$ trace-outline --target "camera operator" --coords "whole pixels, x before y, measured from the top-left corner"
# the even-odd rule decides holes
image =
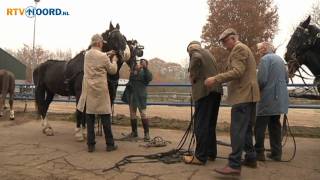
[[[149,129],[149,121],[146,114],[147,98],[147,92],[146,88],[149,83],[152,79],[152,73],[149,71],[148,66],[148,61],[145,59],[141,59],[139,63],[137,61],[131,70],[128,84],[125,91],[127,91],[126,97],[125,97],[129,105],[132,132],[127,136],[133,138],[138,137],[137,124],[137,109],[139,110],[141,118],[144,131],[144,138],[145,142],[150,140]]]

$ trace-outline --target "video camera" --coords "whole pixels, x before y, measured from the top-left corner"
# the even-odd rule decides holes
[[[134,48],[133,49],[133,54],[138,57],[142,57],[143,55],[144,46],[139,44],[136,40],[133,40],[132,43]]]

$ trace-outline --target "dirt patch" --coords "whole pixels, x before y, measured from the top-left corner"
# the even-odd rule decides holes
[[[176,147],[184,132],[185,131],[151,128],[150,131],[152,137],[161,136],[172,143],[165,147],[155,148],[144,148],[140,146],[146,143],[140,141],[134,142],[120,141],[116,141],[119,149],[113,152],[105,152],[105,142],[103,137],[97,136],[96,152],[92,153],[87,153],[87,147],[85,142],[76,142],[73,137],[74,127],[75,126],[73,122],[60,121],[59,118],[67,120],[69,117],[61,115],[49,114],[52,120],[51,124],[55,131],[55,136],[46,136],[41,133],[41,128],[40,121],[35,119],[33,114],[17,114],[17,121],[23,121],[16,124],[15,121],[0,120],[0,180],[19,180],[23,179],[40,180],[62,180],[93,179],[97,180],[114,179],[126,179],[130,180],[143,179],[165,180],[170,179],[180,180],[181,179],[200,180],[215,179],[235,179],[221,176],[215,173],[212,169],[225,166],[227,162],[225,159],[218,159],[214,162],[210,161],[204,166],[194,166],[181,163],[171,164],[151,163],[128,164],[118,170],[114,170],[103,173],[103,169],[111,167],[117,162],[125,156],[132,154],[150,154],[167,151]],[[295,159],[289,163],[282,163],[274,162],[269,160],[263,163],[259,163],[257,169],[243,167],[242,172],[241,179],[282,179],[286,180],[297,179],[319,179],[320,175],[320,156],[318,155],[320,151],[320,139],[297,138],[297,154]],[[122,132],[131,132],[129,127],[113,125],[113,133],[115,138],[121,137]],[[288,141],[283,153],[285,159],[291,156],[292,152],[292,142]],[[218,156],[227,157],[231,148],[220,146],[218,148]],[[229,136],[220,133],[218,139],[228,143]],[[143,128],[138,129],[140,136],[143,134]],[[14,122],[15,124],[11,125],[3,126]],[[268,149],[268,142],[266,146]]]
[[[190,121],[191,111],[190,107],[157,106],[148,106],[148,114],[150,121],[150,126],[153,127],[167,129],[174,129],[185,130],[188,126]],[[320,110],[314,109],[290,109],[288,116],[292,131],[295,136],[302,137],[313,137],[320,138]],[[75,103],[61,102],[53,102],[49,109],[48,118],[51,121],[57,121],[59,120],[75,122]],[[28,102],[27,107],[27,112],[23,113],[25,105],[24,102],[19,101],[15,103],[17,111],[16,114],[23,120],[18,120],[13,123],[9,123],[9,125],[17,125],[20,123],[27,122],[23,119],[37,119],[38,117],[35,111],[33,102]],[[115,105],[114,112],[114,119],[113,123],[117,125],[130,126],[128,105]],[[225,107],[221,107],[219,113],[217,125],[217,131],[222,133],[229,132],[230,122],[230,108]],[[9,114],[7,113],[6,117],[0,118],[1,119],[9,119]],[[137,122],[141,125],[141,121]]]

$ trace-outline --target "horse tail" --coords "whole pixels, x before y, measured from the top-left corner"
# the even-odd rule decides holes
[[[45,92],[46,92],[44,80],[45,76],[44,75],[46,67],[44,62],[43,64],[39,65],[33,72],[33,77],[35,88],[35,105],[39,116],[43,116],[45,103]]]
[[[15,76],[11,71],[9,74],[9,89],[8,89],[10,96],[13,96],[15,92]]]

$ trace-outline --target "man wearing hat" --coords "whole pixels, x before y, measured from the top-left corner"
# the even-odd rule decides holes
[[[194,121],[194,128],[196,139],[196,147],[194,155],[188,156],[184,156],[185,163],[192,164],[197,164],[202,165],[206,163],[208,159],[214,161],[217,155],[216,134],[216,126],[218,114],[221,98],[222,91],[222,87],[220,83],[217,83],[209,88],[204,85],[204,80],[209,77],[214,76],[218,74],[217,64],[214,58],[211,53],[207,50],[202,48],[200,42],[196,41],[192,41],[187,47],[187,51],[190,57],[189,70],[189,75],[190,81],[192,85],[192,97],[195,104]]]
[[[101,35],[95,34],[91,39],[91,49],[86,52],[84,59],[84,73],[82,85],[82,91],[77,107],[78,110],[86,113],[87,127],[87,137],[88,152],[92,152],[95,151],[95,137],[94,128],[95,114],[100,115],[102,124],[105,136],[106,144],[106,151],[112,151],[118,149],[114,142],[111,127],[110,115],[111,113],[111,106],[109,93],[107,79],[107,73],[115,74],[117,70],[117,58],[112,50],[107,53],[100,52],[103,46],[103,39]],[[111,61],[109,57],[113,58]]]
[[[228,66],[226,72],[211,77],[206,79],[205,84],[207,87],[211,87],[216,84],[228,82],[228,96],[227,101],[232,105],[231,114],[231,124],[230,131],[232,151],[229,157],[229,162],[227,166],[221,169],[216,169],[215,171],[222,174],[231,175],[240,175],[241,171],[241,158],[243,149],[246,152],[245,159],[242,164],[253,168],[257,167],[256,158],[256,154],[254,150],[252,136],[252,122],[254,124],[256,103],[260,98],[256,72],[256,62],[252,53],[249,47],[239,41],[237,33],[234,29],[228,28],[220,35],[219,40],[230,53],[228,59]]]

